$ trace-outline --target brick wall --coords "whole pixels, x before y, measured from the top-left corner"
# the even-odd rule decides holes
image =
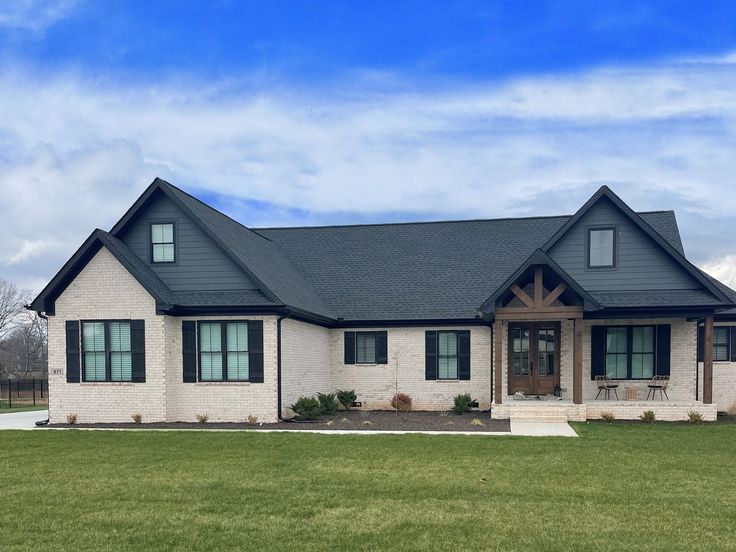
[[[333,390],[330,384],[330,330],[316,325],[285,318],[282,322],[282,407],[284,416],[293,414],[287,408],[301,396],[310,396],[315,395],[319,392],[325,393]]]
[[[106,249],[102,248],[56,301],[56,316],[50,316],[48,321],[49,345],[49,414],[51,423],[64,423],[68,414],[77,414],[79,423],[108,422],[130,422],[132,413],[140,413],[145,422],[165,421],[166,415],[166,392],[164,362],[164,318],[155,314],[155,301]],[[145,319],[146,383],[66,383],[66,360],[65,321],[86,319]]]
[[[454,395],[468,393],[486,410],[490,404],[490,331],[488,327],[477,326],[468,328],[450,327],[368,328],[364,331],[387,331],[388,364],[362,364],[344,365],[344,329],[330,330],[330,385],[332,389],[355,389],[364,409],[390,409],[390,399],[396,391],[406,393],[412,397],[414,408],[418,410],[447,410],[452,406]],[[462,381],[425,381],[425,330],[447,330],[470,329],[471,379]]]
[[[248,416],[253,415],[263,422],[273,422],[277,420],[277,391],[276,370],[277,360],[276,337],[276,316],[194,316],[190,317],[166,317],[166,343],[167,421],[196,422],[196,414],[207,414],[210,422],[244,422]],[[183,320],[263,320],[264,383],[232,382],[209,382],[183,383],[182,332],[181,328]]]

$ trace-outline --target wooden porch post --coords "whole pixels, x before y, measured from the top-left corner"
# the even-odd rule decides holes
[[[582,374],[583,370],[582,365],[583,325],[583,320],[580,318],[574,318],[574,335],[573,358],[573,404],[582,404]]]
[[[502,320],[495,319],[493,328],[494,348],[494,400],[495,404],[502,404],[503,388],[503,372],[502,368],[503,358],[503,324]]]
[[[703,404],[712,404],[713,359],[713,313],[705,315],[704,326],[704,335],[703,380]]]

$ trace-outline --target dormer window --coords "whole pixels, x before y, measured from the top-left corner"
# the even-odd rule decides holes
[[[615,228],[597,228],[588,230],[588,268],[611,268],[615,267],[616,252],[615,251],[616,244],[615,233]]]
[[[151,258],[153,263],[175,263],[174,223],[153,223],[151,226]]]

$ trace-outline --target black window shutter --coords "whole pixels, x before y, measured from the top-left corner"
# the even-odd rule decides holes
[[[130,326],[131,332],[131,348],[132,370],[132,382],[145,382],[145,320],[131,320]]]
[[[264,365],[263,342],[263,321],[248,321],[248,342],[249,364],[249,381],[252,383],[264,383]]]
[[[197,362],[196,337],[196,322],[192,321],[182,321],[182,342],[183,364],[183,382],[188,383],[196,383]]]
[[[656,338],[656,374],[670,376],[671,341],[671,329],[670,325],[657,325],[656,329],[657,333]]]
[[[355,364],[355,358],[356,336],[354,331],[347,332],[347,330],[344,334],[344,364]]]
[[[66,328],[66,379],[67,383],[80,383],[80,340],[79,333],[80,325],[79,321],[66,321],[65,330]]]
[[[736,332],[732,326],[730,329],[730,356],[731,362],[736,362]]]
[[[438,361],[437,348],[437,331],[425,331],[425,380],[437,380],[437,365]]]
[[[461,330],[457,332],[457,343],[458,365],[458,380],[470,380],[470,330]]]
[[[387,331],[380,331],[375,333],[375,355],[377,364],[387,364],[388,359],[387,350]]]
[[[704,326],[698,324],[697,337],[697,362],[704,362]]]
[[[595,379],[595,376],[602,376],[606,374],[606,359],[605,355],[606,351],[606,326],[591,326],[591,379]]]

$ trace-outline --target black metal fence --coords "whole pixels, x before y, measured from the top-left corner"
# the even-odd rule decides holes
[[[6,379],[0,380],[0,409],[5,409],[16,408],[24,406],[36,406],[48,404],[48,380],[32,378],[33,379]]]

